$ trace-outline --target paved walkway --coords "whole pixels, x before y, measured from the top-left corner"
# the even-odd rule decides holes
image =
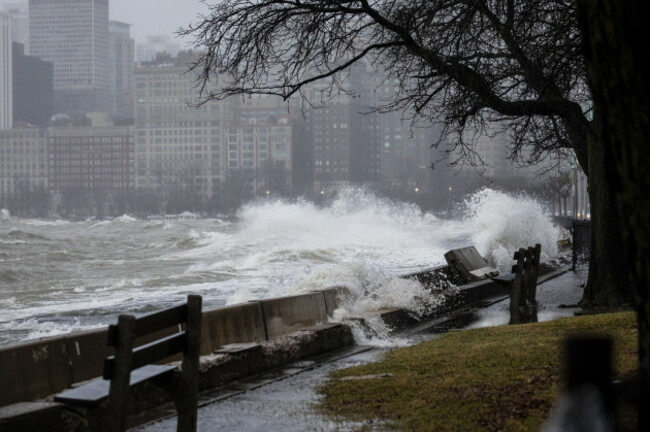
[[[211,399],[216,401],[200,407],[198,414],[198,431],[340,431],[357,430],[365,426],[372,430],[382,430],[381,424],[362,424],[326,417],[318,412],[317,405],[320,396],[314,391],[327,377],[331,371],[378,360],[387,350],[375,348],[338,359],[336,355],[327,362],[310,365],[309,361],[259,377],[251,378],[253,385],[247,387],[245,383],[237,383],[226,395],[222,391]],[[581,299],[583,290],[580,286],[586,278],[586,271],[570,271],[558,277],[538,286],[537,298],[539,305],[537,316],[538,321],[545,321],[575,314],[576,308],[558,308],[563,304],[575,304]],[[478,308],[468,308],[456,314],[449,320],[439,320],[433,325],[421,327],[418,333],[409,336],[414,343],[431,339],[444,331],[509,324],[510,319],[508,301],[492,301]],[[137,429],[143,432],[176,431],[176,418],[172,417]],[[210,400],[210,394],[202,396],[203,400]]]

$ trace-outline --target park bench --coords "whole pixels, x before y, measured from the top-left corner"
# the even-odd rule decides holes
[[[119,315],[118,325],[110,325],[108,331],[108,345],[115,347],[115,354],[104,359],[103,377],[78,387],[63,392],[55,396],[55,401],[68,404],[93,407],[105,403],[105,415],[100,427],[112,432],[126,430],[126,416],[129,403],[129,388],[139,383],[150,382],[169,394],[175,402],[178,414],[177,431],[196,431],[197,416],[202,297],[197,295],[188,295],[187,303],[136,318],[132,315]],[[155,337],[163,330],[175,325],[179,326],[179,332],[133,348],[139,338]],[[179,353],[183,353],[180,374],[176,365],[166,365],[154,364]],[[180,331],[183,322],[186,330]]]
[[[508,286],[510,299],[510,306],[511,312],[516,310],[520,307],[525,306],[527,301],[531,304],[536,304],[536,291],[541,249],[541,245],[537,243],[534,247],[522,248],[515,252],[513,259],[517,261],[513,266],[510,273],[500,275],[492,278],[493,282]]]
[[[495,268],[491,267],[488,263],[479,253],[474,246],[467,247],[451,250],[444,254],[446,260],[453,278],[457,284],[465,284],[486,279],[490,277],[496,276],[500,273]]]

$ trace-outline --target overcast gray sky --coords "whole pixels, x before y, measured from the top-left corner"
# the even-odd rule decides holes
[[[207,13],[207,8],[198,0],[109,0],[110,10],[110,19],[131,24],[131,35],[138,42],[145,41],[147,35],[173,34],[180,27],[184,27],[191,22],[196,22],[197,13]],[[180,45],[185,46],[182,40]]]

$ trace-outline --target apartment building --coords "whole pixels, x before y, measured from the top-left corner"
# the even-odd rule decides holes
[[[264,124],[248,124],[227,128],[227,169],[230,182],[236,179],[244,184],[236,185],[244,189],[244,194],[250,196],[261,196],[269,194],[289,194],[292,189],[292,127],[289,121],[289,116],[272,120]]]
[[[87,192],[100,193],[105,195],[131,191],[134,187],[134,132],[132,127],[115,127],[52,127],[47,129],[48,167],[48,184],[51,191],[56,194],[63,194],[67,192]]]
[[[5,198],[18,192],[32,189],[36,187],[48,187],[48,179],[47,142],[43,128],[25,128],[21,129],[0,130],[0,196]]]
[[[191,54],[186,53],[177,57],[141,65],[135,71],[136,94],[135,98],[136,160],[136,187],[164,191],[172,187],[188,187],[208,200],[226,176],[226,162],[223,132],[225,125],[234,123],[236,100],[210,102],[199,105],[199,91],[193,76],[187,73],[188,64],[194,59]]]

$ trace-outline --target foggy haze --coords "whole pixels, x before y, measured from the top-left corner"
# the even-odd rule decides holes
[[[149,35],[174,35],[179,27],[186,27],[189,23],[197,21],[197,14],[205,14],[208,8],[197,0],[109,0],[110,20],[125,22],[132,25],[130,32],[136,43],[144,42]],[[183,48],[186,42],[178,39]]]

